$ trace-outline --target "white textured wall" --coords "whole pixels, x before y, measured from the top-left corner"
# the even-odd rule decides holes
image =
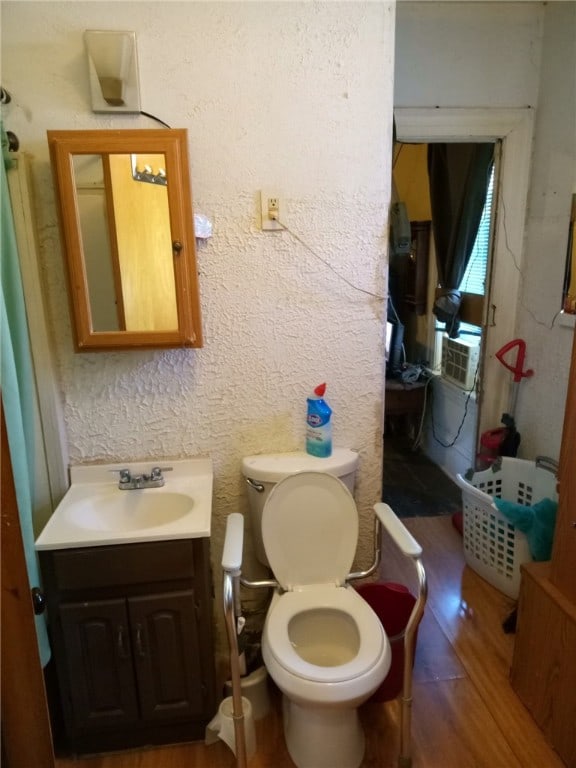
[[[32,154],[43,274],[47,291],[72,463],[211,455],[215,470],[213,558],[217,573],[226,515],[234,510],[247,511],[240,471],[241,457],[249,453],[293,450],[303,447],[306,394],[319,382],[328,381],[327,397],[334,410],[334,443],[361,451],[358,497],[362,518],[361,560],[366,564],[372,543],[369,509],[379,496],[381,480],[383,400],[383,300],[385,292],[387,211],[389,202],[394,31],[394,3],[3,2],[2,7],[2,83],[14,100],[2,113],[7,127],[18,134],[23,151]],[[188,128],[195,211],[205,213],[214,223],[214,237],[198,251],[205,347],[199,350],[74,354],[45,134],[47,129],[152,128],[159,125],[146,117],[92,115],[82,35],[85,29],[134,29],[138,41],[142,108],[173,126]],[[282,217],[308,248],[287,234],[265,234],[258,230],[257,191],[264,187],[280,195]]]
[[[528,363],[535,371],[534,377],[523,381],[519,386],[517,418],[522,438],[522,454],[531,458],[542,453],[558,460],[574,330],[558,324],[567,247],[572,193],[576,193],[576,2],[547,4],[545,13],[538,109],[536,118],[532,184],[528,201],[525,266],[517,328],[519,336],[527,340],[529,358]]]
[[[394,106],[413,107],[534,107],[536,114],[532,166],[524,249],[521,261],[521,294],[517,314],[517,335],[527,340],[527,365],[535,370],[534,378],[520,383],[516,419],[522,438],[519,454],[529,459],[540,453],[558,458],[573,332],[556,322],[561,303],[571,195],[576,188],[576,2],[533,3],[471,2],[402,2],[397,8]]]
[[[399,107],[503,107],[536,105],[538,93],[539,61],[539,45],[544,4],[531,2],[464,2],[402,2],[397,7],[394,106]]]

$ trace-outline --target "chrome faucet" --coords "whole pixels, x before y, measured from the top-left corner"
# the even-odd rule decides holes
[[[171,471],[173,467],[162,467],[156,466],[151,469],[150,474],[132,475],[128,468],[113,470],[110,471],[119,473],[119,479],[118,488],[121,490],[129,490],[162,487],[166,483],[162,472]]]

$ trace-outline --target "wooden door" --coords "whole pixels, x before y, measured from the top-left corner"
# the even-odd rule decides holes
[[[138,709],[132,662],[126,603],[124,599],[75,603],[62,603],[59,611],[68,677],[68,695],[71,701],[75,728],[94,729],[109,724],[128,724],[138,720]]]
[[[198,624],[196,616],[195,595],[193,590],[129,598],[128,602],[132,636],[132,642],[142,718],[149,721],[161,721],[181,717],[197,717],[203,714],[205,707],[205,689],[199,653]]]
[[[1,491],[0,495],[1,517],[1,631],[2,765],[6,768],[54,768],[54,758],[47,702],[35,628],[32,602],[26,567],[3,409],[0,404],[1,416]]]
[[[551,567],[550,580],[571,603],[576,605],[576,334],[573,340],[572,357],[567,396],[560,458],[559,479],[559,505]]]

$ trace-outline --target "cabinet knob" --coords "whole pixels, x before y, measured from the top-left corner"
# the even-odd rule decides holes
[[[183,245],[180,241],[176,240],[172,242],[172,246],[174,254],[179,255],[183,249]]]

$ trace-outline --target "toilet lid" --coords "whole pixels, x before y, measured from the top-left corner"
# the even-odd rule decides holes
[[[265,551],[274,574],[283,589],[289,590],[299,586],[318,584],[343,584],[351,569],[356,550],[358,534],[358,516],[354,499],[344,484],[337,478],[329,474],[317,472],[302,472],[285,478],[272,489],[264,507],[262,515],[262,534]]]

